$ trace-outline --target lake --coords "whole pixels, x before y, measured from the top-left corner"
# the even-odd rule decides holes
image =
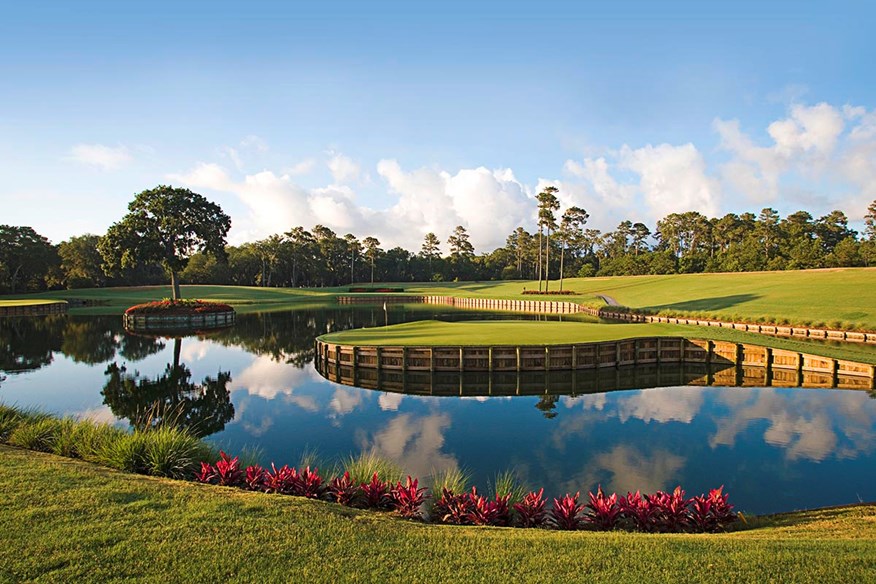
[[[672,489],[680,483],[690,496],[723,484],[738,510],[759,514],[876,500],[876,398],[861,390],[686,385],[702,376],[678,368],[638,377],[627,371],[623,381],[599,385],[611,391],[579,392],[565,377],[517,380],[525,395],[487,395],[482,378],[457,378],[457,395],[414,387],[409,394],[339,385],[324,378],[314,367],[314,339],[324,332],[422,319],[549,318],[456,310],[443,306],[335,307],[241,314],[234,328],[180,339],[159,339],[125,333],[119,315],[0,319],[0,402],[123,425],[146,425],[170,409],[176,420],[232,454],[255,448],[262,463],[297,464],[304,454],[315,454],[324,466],[369,449],[400,464],[408,473],[426,479],[433,471],[459,467],[467,469],[480,489],[487,489],[497,473],[513,469],[530,488],[543,486],[549,495],[602,488],[612,491]]]

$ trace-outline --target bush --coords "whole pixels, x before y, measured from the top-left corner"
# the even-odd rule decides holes
[[[209,455],[209,449],[198,439],[185,430],[173,427],[165,426],[142,432],[143,448],[143,467],[146,473],[157,476],[182,479],[190,477],[198,464]]]
[[[122,433],[117,439],[106,442],[99,455],[99,462],[107,466],[120,470],[142,474],[146,474],[147,469],[146,456],[146,444],[143,433]]]
[[[14,430],[9,434],[8,442],[13,445],[28,449],[51,453],[59,435],[61,433],[62,421],[54,418],[47,417],[33,421],[24,420],[16,426]]]

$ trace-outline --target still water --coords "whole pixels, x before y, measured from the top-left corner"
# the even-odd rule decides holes
[[[603,488],[612,491],[671,489],[679,483],[692,495],[723,484],[738,510],[763,513],[876,500],[876,398],[861,390],[686,386],[696,376],[680,371],[660,372],[660,387],[619,384],[605,392],[576,395],[565,381],[540,380],[523,395],[486,396],[460,382],[460,396],[413,395],[338,385],[323,378],[314,367],[314,338],[328,331],[422,319],[522,318],[428,306],[391,306],[386,314],[382,308],[338,307],[240,315],[236,327],[204,336],[158,339],[125,333],[119,316],[61,316],[32,319],[0,319],[0,402],[35,407],[61,415],[83,416],[124,426],[145,424],[155,419],[156,402],[175,412],[177,420],[231,453],[256,447],[263,462],[297,464],[303,453],[313,453],[328,463],[370,449],[398,463],[410,474],[426,478],[435,470],[466,468],[480,487],[486,489],[496,474],[512,468],[529,487],[543,486],[550,495]]]

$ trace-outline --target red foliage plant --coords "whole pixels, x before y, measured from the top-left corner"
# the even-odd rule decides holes
[[[413,479],[408,475],[405,485],[399,481],[395,487],[391,490],[390,495],[394,503],[396,511],[402,516],[408,518],[421,518],[420,509],[425,499],[425,493],[426,489],[422,487],[418,487],[418,479]]]
[[[377,473],[375,471],[370,482],[361,484],[361,490],[363,495],[364,503],[367,508],[387,510],[394,508],[394,502],[390,494],[391,484],[380,480]]]
[[[727,502],[728,495],[722,493],[723,486],[709,491],[708,495],[700,495],[691,499],[691,509],[689,515],[690,526],[696,531],[709,532],[719,531],[737,519],[736,515],[733,511],[733,506]]]
[[[588,510],[585,515],[585,520],[594,525],[597,529],[604,530],[610,530],[615,528],[622,516],[622,509],[618,503],[616,494],[612,493],[609,497],[602,490],[600,485],[595,496],[592,492],[588,493],[590,501],[586,506]]]
[[[586,507],[577,503],[581,492],[576,492],[574,496],[567,494],[559,499],[554,498],[554,503],[550,513],[551,522],[556,529],[563,530],[575,530],[580,528],[583,522],[582,513]]]
[[[459,525],[466,525],[471,524],[471,519],[473,501],[469,493],[455,494],[452,491],[442,487],[442,495],[435,503],[433,511],[433,515],[439,522],[443,523]]]
[[[201,462],[201,471],[195,475],[195,480],[198,482],[211,484],[214,483],[216,476],[216,472],[214,467],[209,463],[205,462]]]
[[[543,497],[544,489],[540,488],[538,492],[530,492],[518,503],[516,503],[512,506],[517,514],[518,521],[518,525],[525,528],[534,527],[540,527],[544,525],[546,518],[546,514],[545,507],[546,501]]]
[[[272,462],[270,470],[266,470],[263,481],[263,490],[267,493],[291,494],[293,490],[295,481],[297,478],[297,470],[286,465],[278,469]]]
[[[327,491],[331,500],[340,504],[347,506],[353,506],[357,498],[361,492],[360,486],[352,481],[348,472],[345,471],[343,476],[331,479],[327,488]]]
[[[685,530],[689,524],[688,508],[689,500],[685,498],[685,492],[678,485],[671,494],[660,491],[646,497],[655,509],[652,521],[658,532],[677,532]]]
[[[240,468],[239,457],[232,458],[223,451],[220,451],[220,459],[214,464],[216,484],[224,486],[238,486],[242,484],[244,476],[244,471]]]
[[[245,488],[252,491],[259,491],[263,489],[266,472],[262,467],[258,465],[246,467],[246,473],[243,482]]]
[[[234,310],[230,305],[224,303],[199,300],[182,299],[175,301],[169,299],[165,299],[160,301],[155,301],[144,303],[129,307],[124,314],[159,314],[163,313],[179,315],[194,314],[200,314],[218,312],[226,312]]]
[[[312,471],[309,466],[302,470],[293,471],[294,477],[292,480],[292,485],[291,494],[311,498],[321,498],[325,491],[322,478],[318,473],[318,469],[314,468]]]

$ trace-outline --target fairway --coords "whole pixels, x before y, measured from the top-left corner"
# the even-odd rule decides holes
[[[563,300],[598,306],[606,304],[597,295],[609,295],[620,304],[634,309],[667,315],[683,314],[707,316],[729,320],[745,320],[835,327],[853,329],[876,330],[876,268],[845,268],[841,269],[738,273],[715,273],[566,279],[562,287],[580,294],[571,296],[554,296],[522,295],[523,289],[537,289],[537,282],[523,281],[494,283],[420,284],[410,286],[409,292],[474,297]],[[558,282],[552,281],[549,290],[558,290]]]

